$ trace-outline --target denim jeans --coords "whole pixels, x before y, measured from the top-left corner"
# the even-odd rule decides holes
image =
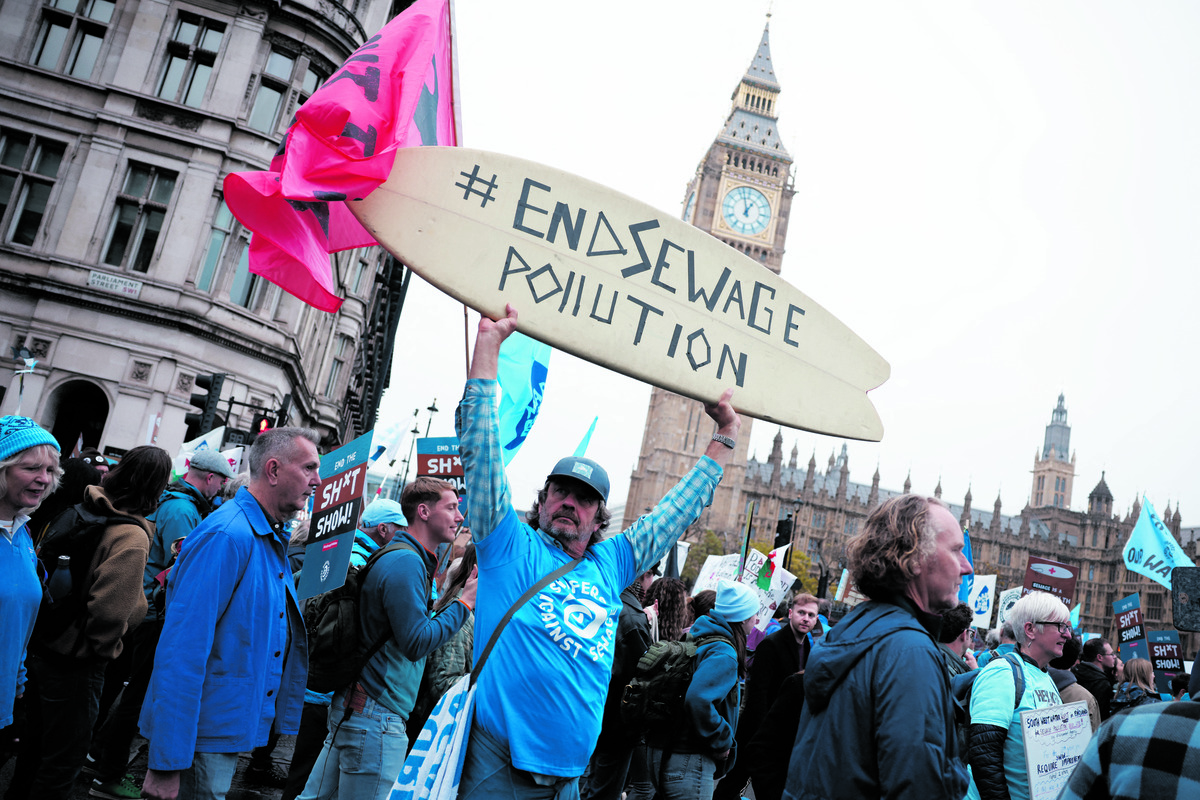
[[[206,753],[194,752],[192,766],[181,773],[178,800],[224,800],[230,788],[238,763],[238,753]]]
[[[6,795],[7,800],[65,800],[86,757],[92,729],[97,713],[107,662],[99,660],[79,660],[56,657],[47,658],[31,653],[27,657],[27,727],[20,746],[12,780]]]
[[[579,800],[579,778],[565,778],[552,785],[541,784],[529,773],[513,766],[506,746],[474,725],[471,730],[463,767],[458,796],[459,800],[492,800],[496,798],[510,798],[514,800]]]
[[[700,754],[680,753],[671,752],[668,756],[659,748],[647,747],[636,750],[635,758],[641,757],[644,763],[634,765],[631,769],[630,781],[627,800],[644,800],[658,796],[668,800],[712,800],[716,765],[713,759]]]
[[[329,710],[328,723],[329,733],[299,800],[331,800],[340,796],[349,800],[384,800],[388,795],[403,765],[407,750],[405,720],[363,694],[363,710],[354,712],[342,723],[348,692],[342,691],[335,694]]]

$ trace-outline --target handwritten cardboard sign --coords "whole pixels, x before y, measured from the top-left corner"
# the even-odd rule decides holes
[[[1020,715],[1021,729],[1025,748],[1030,800],[1055,800],[1079,761],[1091,736],[1090,720],[1086,702],[1080,701],[1072,703],[1022,711]]]
[[[772,575],[769,587],[765,592],[757,586],[758,575],[767,562],[767,557],[757,550],[749,549],[745,566],[739,576],[737,568],[740,557],[738,553],[721,556],[708,556],[699,573],[692,594],[709,589],[716,590],[720,579],[736,580],[755,589],[759,596],[760,604],[755,628],[764,630],[796,580],[794,575],[778,567]]]
[[[1072,605],[1078,579],[1078,570],[1073,566],[1036,556],[1029,556],[1023,588],[1022,596],[1036,590],[1049,593],[1059,598],[1069,609]]]

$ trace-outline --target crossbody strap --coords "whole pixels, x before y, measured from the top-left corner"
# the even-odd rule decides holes
[[[501,633],[518,609],[525,605],[535,594],[548,585],[569,573],[579,565],[584,558],[580,557],[561,566],[544,577],[532,586],[510,607],[493,632],[477,663],[472,670],[470,684],[474,685],[482,668]]]

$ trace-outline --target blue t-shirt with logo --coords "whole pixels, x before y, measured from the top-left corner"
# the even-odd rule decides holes
[[[1012,667],[1007,658],[994,658],[980,673],[971,690],[970,713],[971,723],[995,726],[1008,729],[1008,734],[1004,747],[1004,770],[1011,800],[1029,800],[1030,796],[1023,736],[1020,721],[1020,712],[1063,704],[1051,675],[1024,659],[1020,659],[1025,681],[1024,691],[1020,703],[1014,710],[1015,696],[1015,683]],[[979,793],[973,780],[967,796],[969,800],[978,800]]]
[[[619,593],[635,579],[636,565],[632,547],[623,533],[589,547],[583,561],[567,575],[548,585],[515,613],[498,640],[479,676],[474,724],[508,745],[513,765],[528,772],[572,778],[583,773],[597,739],[613,661],[613,645],[622,604]],[[532,585],[571,559],[567,553],[547,543],[510,508],[499,525],[485,538],[476,543],[479,571],[474,654],[477,661],[495,628],[513,603]]]

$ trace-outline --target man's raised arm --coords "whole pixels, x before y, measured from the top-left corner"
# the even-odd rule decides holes
[[[463,398],[456,411],[455,420],[466,487],[467,515],[473,539],[478,542],[496,528],[510,506],[510,489],[504,472],[500,441],[496,384],[500,346],[517,328],[517,311],[508,304],[505,317],[498,320],[481,317]]]
[[[651,513],[638,519],[626,532],[633,550],[639,572],[643,572],[662,558],[711,501],[714,491],[735,448],[741,421],[730,402],[734,390],[728,388],[716,403],[704,403],[704,411],[716,424],[717,430],[704,455],[696,465],[658,504]]]

